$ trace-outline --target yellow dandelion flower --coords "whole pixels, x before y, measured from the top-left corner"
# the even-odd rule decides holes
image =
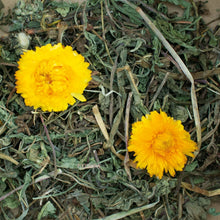
[[[64,47],[60,43],[53,46],[50,44],[40,47],[36,47],[36,51],[30,50],[23,54],[18,62],[19,66],[19,70],[15,73],[17,93],[21,93],[27,106],[33,106],[35,109],[40,108],[44,111],[62,111],[67,109],[68,104],[72,105],[76,102],[75,98],[81,101],[86,101],[85,97],[82,94],[88,83],[91,79],[91,70],[88,69],[89,63],[85,62],[83,56],[72,50],[72,47],[68,46]]]
[[[170,117],[168,117],[166,113],[161,111],[160,113],[153,111],[149,115],[143,116],[141,121],[135,122],[132,126],[132,133],[129,142],[128,147],[128,151],[133,151],[136,157],[134,161],[137,162],[137,167],[144,169],[146,168],[151,177],[154,175],[161,179],[163,175],[164,171],[169,172],[171,176],[175,176],[175,171],[182,171],[187,161],[186,155],[192,157],[194,156],[192,152],[196,150],[197,146],[195,142],[190,139],[190,135],[184,128],[180,120],[175,120]]]

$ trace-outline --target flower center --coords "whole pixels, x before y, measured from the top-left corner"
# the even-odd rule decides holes
[[[68,88],[68,80],[69,82],[67,75],[68,67],[55,63],[53,60],[43,60],[37,68],[36,73],[35,71],[35,76],[37,87],[37,93],[40,94],[45,94],[54,95],[59,94],[59,95]]]
[[[174,139],[172,135],[168,133],[160,133],[162,134],[158,134],[155,139],[153,146],[154,150],[158,153],[162,155],[163,155],[167,152],[174,147]]]

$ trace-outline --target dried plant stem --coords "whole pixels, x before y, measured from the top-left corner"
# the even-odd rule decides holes
[[[68,28],[68,27],[67,23],[63,22],[59,22],[57,26],[58,28],[58,33],[57,42],[62,44],[62,42],[63,36],[65,32]]]
[[[103,121],[97,105],[95,105],[92,110],[96,120],[101,131],[107,142],[109,139],[109,135],[107,131],[106,127]]]
[[[159,196],[157,200],[157,201],[153,203],[148,204],[143,206],[131,209],[127,210],[129,211],[124,211],[114,214],[111,215],[106,217],[102,218],[102,220],[116,220],[121,219],[134,214],[145,210],[153,208],[157,204],[158,204],[160,200],[159,201]]]
[[[137,7],[126,0],[121,0],[136,10],[146,23],[151,29],[155,34],[161,41],[165,48],[167,49],[174,59],[178,64],[183,72],[191,83],[191,98],[195,123],[197,135],[197,139],[198,149],[196,153],[196,155],[198,154],[201,144],[201,132],[200,119],[197,101],[195,89],[194,80],[191,74],[188,69],[179,56],[171,46],[169,43],[162,34],[142,10],[141,8]]]
[[[44,120],[42,114],[40,113],[41,122],[42,122],[46,135],[50,145],[52,149],[54,162],[54,178],[56,178],[57,174],[57,170],[56,159],[56,155],[55,148],[50,138],[48,130],[44,122]]]
[[[169,73],[168,71],[163,79],[163,81],[161,83],[154,96],[148,109],[150,110],[148,111],[150,111],[154,104],[154,103],[156,100],[162,89],[166,82],[169,75]]]
[[[114,63],[110,55],[110,54],[107,44],[105,36],[104,22],[103,9],[103,2],[101,1],[100,5],[101,3],[101,18],[102,26],[103,36],[101,37],[103,37],[106,50],[107,53],[109,57],[111,63],[113,66]]]
[[[0,62],[1,67],[2,66],[6,66],[17,67],[19,65],[16,64],[3,62]]]
[[[105,125],[103,121],[97,105],[95,105],[92,110],[93,110],[93,113],[95,117],[99,127],[100,127],[100,129],[107,142],[109,142],[110,138]],[[116,151],[113,145],[111,145],[110,148],[113,153],[119,158],[122,160],[124,160],[124,156],[116,152]],[[106,146],[105,144],[104,149]]]
[[[53,171],[49,173],[47,174],[49,175],[45,175],[36,179],[34,182],[30,183],[30,185],[32,185],[47,179],[51,178],[51,176],[52,176],[56,173]],[[0,202],[2,201],[14,193],[20,190],[25,186],[23,185],[22,185],[18,187],[6,194],[0,197]],[[63,171],[59,169],[58,171],[57,169],[56,175],[59,174],[63,173],[61,172]]]
[[[203,79],[216,75],[220,74],[220,68],[214,68],[211,70],[202,71],[198,72],[194,72],[193,75],[194,80],[199,79]],[[171,77],[176,80],[184,80],[186,79],[185,75],[181,75],[176,73],[170,72],[169,73],[169,77]],[[159,68],[157,70],[164,73],[167,73],[167,70]]]
[[[129,122],[130,110],[132,97],[132,93],[131,91],[128,95],[126,107],[125,116],[125,136],[126,150],[126,154],[124,160],[124,164],[125,170],[128,176],[130,181],[132,181],[130,170],[128,164],[129,160],[129,156],[127,148],[128,147],[129,135]]]
[[[16,161],[16,160],[9,156],[5,154],[1,153],[0,154],[0,159],[6,160],[12,162],[10,163],[15,163],[13,164],[17,165],[20,163]]]
[[[105,7],[107,14],[111,20],[114,24],[116,26],[118,26],[116,27],[120,29],[120,27],[117,23],[112,16],[110,11],[108,7],[108,3],[107,0],[104,0]]]
[[[132,97],[133,93],[131,91],[128,95],[126,106],[125,117],[125,139],[126,147],[128,146],[129,134],[129,120],[130,110]]]
[[[212,190],[210,191],[206,190],[194,185],[192,185],[186,182],[181,182],[181,185],[182,187],[194,192],[204,195],[208,197],[210,197],[220,195],[220,189]]]
[[[113,91],[113,83],[116,70],[118,61],[118,55],[117,55],[113,66],[111,71],[110,82],[110,91]],[[109,121],[111,126],[112,126],[113,116],[113,112],[114,98],[113,94],[110,95],[110,99],[109,114]]]
[[[98,125],[101,131],[107,142],[109,142],[110,138],[105,125],[103,121],[97,105],[95,105],[92,110],[95,117]],[[112,145],[108,147],[111,149],[112,153],[116,155],[117,157],[123,161],[124,161],[125,157],[122,155],[116,152],[115,147]],[[134,168],[137,168],[135,163],[133,163],[130,159],[129,163],[129,167],[130,166]],[[104,146],[105,149],[106,145],[106,143]]]

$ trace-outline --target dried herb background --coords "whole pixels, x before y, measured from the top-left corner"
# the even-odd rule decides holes
[[[182,121],[186,130],[190,132],[193,140],[197,141],[195,122],[190,90],[191,85],[176,62],[152,30],[144,21],[138,10],[132,7],[129,2],[121,0],[90,0],[79,5],[72,3],[34,0],[36,1],[19,1],[14,9],[6,17],[1,13],[0,34],[0,84],[1,88],[0,113],[0,191],[1,219],[138,219],[206,219],[206,213],[217,215],[216,210],[209,209],[211,196],[219,197],[220,192],[219,151],[220,140],[219,135],[220,111],[220,52],[219,48],[220,36],[219,25],[213,31],[209,30],[201,17],[206,5],[183,0],[179,1],[174,0],[162,1],[153,0],[131,1],[135,7],[140,7],[178,54],[193,76],[201,126],[201,147],[195,159],[189,162],[185,169],[174,178],[165,175],[163,179],[150,178],[145,170],[136,170],[131,153],[129,158],[125,151],[130,132],[131,124],[150,111],[161,109],[174,118]],[[70,45],[85,57],[93,73],[93,78],[85,92],[87,102],[77,104],[60,113],[50,113],[34,112],[32,108],[26,107],[21,96],[16,94],[14,73],[17,69],[17,62],[24,49],[30,49],[50,43],[54,44],[59,43]],[[170,14],[166,2],[172,3],[184,11],[181,17],[175,13]],[[55,146],[56,157],[55,164],[51,144]]]

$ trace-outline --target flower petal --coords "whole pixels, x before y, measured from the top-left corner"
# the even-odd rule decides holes
[[[82,94],[72,93],[71,94],[72,96],[81,101],[84,102],[86,101],[86,99]]]

